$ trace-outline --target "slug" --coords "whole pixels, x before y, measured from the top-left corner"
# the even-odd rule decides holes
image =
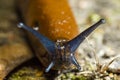
[[[28,33],[29,39],[30,39],[34,49],[35,49],[36,53],[37,56],[41,63],[46,67],[45,72],[49,72],[50,69],[59,70],[64,70],[71,69],[73,65],[77,67],[78,70],[81,70],[81,68],[78,62],[77,61],[78,57],[77,50],[78,46],[82,43],[87,36],[101,24],[105,22],[104,18],[100,20],[96,23],[81,33],[79,34],[77,25],[76,24],[75,20],[69,5],[67,0],[19,0],[20,6],[20,8],[24,22],[25,23],[19,23],[18,26],[19,27],[24,29],[28,31]]]

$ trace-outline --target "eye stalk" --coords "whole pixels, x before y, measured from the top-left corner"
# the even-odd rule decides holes
[[[81,33],[73,39],[65,43],[65,45],[63,42],[64,49],[63,47],[63,51],[64,51],[62,55],[61,51],[62,53],[62,51],[59,50],[60,48],[59,46],[58,49],[59,52],[61,53],[59,53],[56,52],[56,43],[52,41],[35,30],[27,26],[22,23],[19,23],[18,26],[19,27],[24,29],[30,32],[39,39],[39,41],[43,44],[44,48],[48,51],[49,55],[52,56],[52,61],[48,66],[45,71],[45,72],[49,72],[49,71],[55,64],[59,64],[59,60],[62,64],[59,66],[62,66],[65,62],[65,64],[69,64],[69,62],[75,65],[80,72],[80,70],[81,68],[74,55],[75,52],[78,47],[85,39],[88,35],[92,32],[100,25],[106,22],[104,21],[106,20],[102,19],[100,20],[96,23]],[[67,54],[66,50],[68,49],[66,48],[69,48],[69,52],[68,53],[70,54]]]
[[[67,43],[67,47],[69,44],[70,48],[71,53],[74,53],[80,44],[84,41],[87,36],[91,33],[100,25],[106,22],[105,21],[104,19],[100,19],[97,23],[94,24],[90,27],[81,33],[73,39],[68,42]]]
[[[29,27],[22,23],[19,23],[18,26],[20,28],[22,28],[30,32],[39,39],[39,40],[43,45],[46,50],[47,50],[50,55],[52,55],[54,53],[55,49],[55,43],[47,38],[47,37],[44,36],[35,30],[30,27]]]

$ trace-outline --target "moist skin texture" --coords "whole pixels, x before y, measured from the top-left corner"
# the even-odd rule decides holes
[[[20,9],[22,12],[23,18],[25,22],[25,24],[31,27],[36,28],[37,26],[39,32],[50,39],[50,40],[55,41],[63,39],[68,40],[68,41],[72,39],[76,36],[77,36],[79,32],[78,33],[78,28],[75,21],[74,17],[67,1],[68,0],[19,0],[20,8]],[[29,39],[30,39],[33,46],[36,52],[36,54],[37,56],[44,66],[48,66],[50,63],[50,61],[48,59],[48,53],[46,51],[37,39],[32,35],[33,34],[28,32]]]

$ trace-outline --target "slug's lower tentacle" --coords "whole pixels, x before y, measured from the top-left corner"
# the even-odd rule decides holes
[[[74,55],[73,56],[72,52],[70,58],[72,63],[76,66],[79,71],[81,70],[81,68]]]
[[[47,68],[46,68],[45,72],[49,72],[51,68],[55,65],[55,62],[53,60]]]

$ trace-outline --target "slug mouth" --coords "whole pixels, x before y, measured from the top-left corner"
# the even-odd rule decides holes
[[[56,48],[55,52],[56,50],[55,54],[51,55],[50,54],[51,60],[53,62],[51,62],[45,72],[49,72],[48,71],[50,68],[51,67],[54,65],[53,69],[54,68],[57,70],[68,69],[71,64],[70,59],[70,57],[69,48],[64,46],[64,42],[65,43],[68,41],[65,39],[60,39],[56,41],[55,50]]]
[[[51,61],[51,62],[46,69],[45,72],[49,72],[50,69],[57,64],[59,66],[65,66],[63,65],[67,66],[66,65],[70,66],[71,63],[75,65],[80,72],[81,68],[74,55],[75,55],[75,52],[76,50],[79,46],[85,39],[88,35],[89,37],[89,34],[93,32],[98,26],[106,22],[105,21],[104,19],[100,19],[97,23],[93,24],[92,26],[87,29],[71,40],[64,43],[59,42],[58,44],[57,42],[57,44],[49,39],[45,36],[44,36],[35,30],[27,26],[22,23],[19,23],[18,26],[19,27],[24,29],[30,32],[39,39],[40,43],[42,43],[42,44],[47,51],[49,55],[50,55],[52,60]]]

